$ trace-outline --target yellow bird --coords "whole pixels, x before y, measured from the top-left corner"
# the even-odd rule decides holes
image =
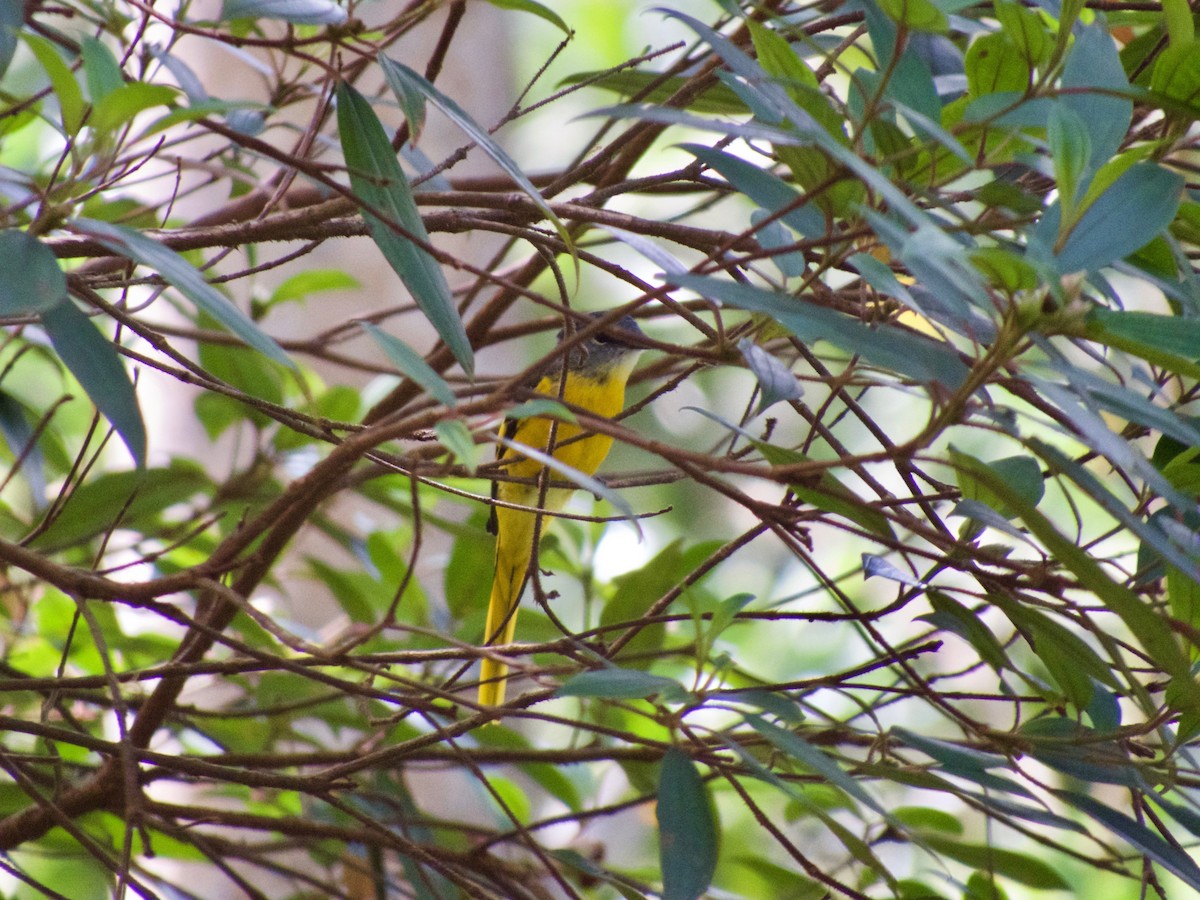
[[[601,331],[570,350],[565,359],[565,379],[562,366],[541,378],[534,390],[609,419],[624,409],[626,384],[641,350],[628,342],[642,333],[632,318],[624,315],[610,330]],[[496,536],[495,568],[486,621],[485,644],[510,644],[514,634],[519,601],[526,582],[533,552],[537,513],[494,505],[488,527]],[[579,437],[585,431],[578,425],[541,416],[506,422],[505,437],[518,444],[546,452],[569,468],[591,476],[600,466],[612,446],[612,437],[599,434]],[[530,482],[493,482],[492,497],[505,503],[537,508],[541,491],[536,482],[544,466],[509,447],[498,447],[499,461],[513,460],[503,468],[507,475]],[[492,707],[504,701],[508,665],[486,657],[482,660],[478,702]],[[555,487],[547,488],[542,508],[547,514],[561,510],[573,492],[573,488]],[[551,470],[547,477],[559,482],[563,478]]]

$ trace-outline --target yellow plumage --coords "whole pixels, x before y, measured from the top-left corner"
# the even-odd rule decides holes
[[[537,514],[495,505],[493,527],[496,534],[496,560],[485,630],[485,644],[511,644],[515,630],[517,609],[532,558]],[[639,352],[616,335],[599,335],[571,353],[560,399],[600,417],[611,418],[623,409],[626,384]],[[613,438],[597,434],[579,438],[584,431],[577,425],[541,417],[522,419],[508,436],[513,442],[546,452],[549,448],[552,428],[554,435],[553,457],[572,469],[592,476],[610,451]],[[508,666],[485,656],[481,663],[479,703],[494,706],[503,703]],[[538,484],[503,481],[495,484],[493,494],[501,502],[537,508],[540,492]],[[506,446],[498,455],[507,476],[535,481],[542,470],[541,464]],[[542,507],[548,514],[561,510],[573,492],[571,488],[549,488]],[[543,377],[536,387],[537,392],[559,398],[561,371]],[[632,319],[626,317],[617,324],[623,332],[640,333]],[[562,476],[551,472],[549,478],[561,482]]]

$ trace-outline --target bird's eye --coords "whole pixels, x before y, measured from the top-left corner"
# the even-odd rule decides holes
[[[595,335],[593,339],[597,344],[606,344],[611,342],[615,339],[611,335],[602,332]]]

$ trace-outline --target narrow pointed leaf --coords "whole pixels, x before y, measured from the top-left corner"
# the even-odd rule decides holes
[[[660,860],[663,879],[663,900],[697,900],[708,888],[716,868],[718,853],[718,837],[716,817],[704,783],[693,761],[679,750],[672,749],[665,754],[662,761],[657,805],[660,845]]]
[[[68,299],[42,314],[42,323],[58,355],[98,409],[109,421],[121,437],[138,466],[144,466],[146,453],[146,433],[133,385],[114,347],[85,314]]]
[[[72,222],[73,230],[93,238],[117,254],[153,270],[195,304],[198,309],[214,318],[237,337],[266,356],[290,368],[294,366],[280,346],[259,328],[250,317],[209,284],[201,273],[178,253],[133,229],[96,220],[79,218]]]
[[[416,302],[469,376],[474,372],[473,352],[440,265],[417,241],[428,245],[429,237],[412,196],[411,189],[382,126],[367,100],[354,88],[343,82],[337,87],[337,109],[339,133],[354,195],[365,204],[364,219],[375,243],[406,286]],[[403,235],[392,226],[403,228]]]

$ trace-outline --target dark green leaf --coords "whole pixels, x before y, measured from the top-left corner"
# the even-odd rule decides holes
[[[138,466],[145,466],[146,433],[133,385],[113,345],[88,318],[68,299],[56,306],[43,312],[41,316],[43,326],[51,340],[55,350],[97,408],[109,421],[120,436]]]
[[[1113,263],[1136,251],[1156,237],[1173,220],[1183,195],[1184,180],[1182,176],[1153,163],[1140,163],[1132,166],[1126,171],[1085,210],[1056,255],[1060,272],[1067,273],[1082,270],[1094,270]]]
[[[657,815],[659,827],[660,862],[663,879],[663,900],[697,900],[709,887],[718,860],[718,836],[716,816],[706,788],[692,760],[680,751],[671,749],[663,756],[658,794]]]
[[[15,53],[18,40],[18,35],[23,26],[23,20],[24,10],[22,5],[13,3],[0,4],[0,79],[4,76]]]
[[[665,691],[679,691],[680,685],[672,679],[634,670],[608,668],[580,673],[566,681],[556,692],[558,696],[572,696],[635,699],[653,697]]]
[[[754,374],[759,384],[760,398],[755,411],[757,415],[778,402],[799,399],[803,394],[803,390],[794,374],[780,360],[768,353],[749,338],[743,338],[738,343],[738,348],[749,368]]]
[[[802,195],[780,178],[744,160],[724,152],[696,144],[684,144],[680,146],[718,172],[738,190],[755,203],[772,213],[781,213],[780,220],[802,235],[813,237],[825,231],[825,218],[820,212],[805,203]]]
[[[147,528],[169,507],[186,502],[209,486],[211,482],[197,466],[180,463],[170,467],[108,473],[86,482],[72,493],[63,511],[50,526],[36,537],[32,544],[40,551],[51,552],[81,545],[118,524],[132,529]]]
[[[360,326],[373,338],[400,372],[425,390],[439,402],[447,406],[455,406],[456,398],[448,383],[429,366],[420,355],[402,341],[369,322],[359,322]]]
[[[1091,147],[1091,169],[1095,170],[1114,155],[1124,140],[1131,121],[1133,106],[1132,101],[1117,95],[1129,92],[1129,85],[1115,43],[1105,27],[1098,22],[1079,29],[1063,70],[1061,102],[1072,108],[1088,130]]]
[[[641,94],[643,101],[652,104],[661,104],[687,83],[687,79],[677,76],[666,77],[658,73],[633,69],[610,73],[588,72],[577,73],[563,79],[560,85],[569,85],[590,81],[590,86],[614,92],[629,97]],[[695,113],[732,115],[746,112],[746,104],[726,85],[717,83],[700,94],[687,105],[687,109]],[[655,88],[648,88],[652,84],[657,84]]]
[[[566,34],[571,34],[571,30],[562,18],[546,6],[533,0],[486,0],[491,5],[501,9],[523,11],[538,17],[554,25]]]
[[[346,11],[333,0],[224,0],[220,20],[225,21],[241,18],[261,18],[276,19],[296,24],[323,25],[340,25],[348,19]]]
[[[1008,667],[1010,663],[1000,642],[977,614],[943,592],[936,590],[930,590],[927,595],[934,612],[931,616],[925,617],[939,628],[952,631],[969,642],[979,655],[981,659],[997,671]]]
[[[243,312],[208,283],[200,272],[175,251],[135,230],[118,225],[82,218],[72,222],[74,230],[93,238],[114,252],[155,271],[194,303],[203,312],[211,316],[248,345],[288,367],[294,367],[284,351]]]
[[[0,315],[17,316],[40,312],[56,307],[67,298],[67,282],[54,254],[45,244],[27,232],[13,229],[0,232]]]
[[[123,73],[118,62],[106,45],[90,35],[81,40],[80,47],[90,100],[94,106],[100,103],[110,94],[124,85]]]
[[[704,276],[667,274],[666,280],[670,283],[693,289],[703,296],[753,312],[769,315],[790,332],[809,344],[823,339],[884,369],[905,375],[922,383],[939,382],[952,390],[966,378],[968,369],[951,346],[884,324],[872,327],[841,313],[819,306],[807,299],[784,294],[777,294],[748,285]]]
[[[962,842],[934,833],[927,833],[922,836],[926,845],[933,850],[966,865],[986,870],[1031,887],[1046,890],[1066,890],[1071,888],[1056,868],[1048,863],[1029,855],[995,846]]]
[[[22,462],[22,471],[29,484],[35,507],[41,508],[44,503],[46,485],[43,453],[34,441],[35,436],[24,406],[6,392],[0,391],[0,430],[14,457],[24,454]]]
[[[1036,459],[1028,456],[1014,456],[986,463],[969,456],[951,446],[949,452],[952,461],[970,460],[976,465],[985,466],[1021,495],[1022,499],[1031,506],[1037,506],[1044,494],[1044,483],[1041,468]],[[978,481],[972,478],[968,469],[960,466],[956,469],[958,483],[964,499],[982,502],[1007,519],[1015,518],[1017,513]]]
[[[415,90],[432,102],[483,150],[517,185],[539,208],[558,233],[567,247],[573,248],[574,242],[570,233],[520,167],[512,157],[500,147],[487,131],[481,127],[454,101],[414,70],[385,56],[379,56],[378,60],[388,82],[401,100]]]
[[[1065,802],[1094,819],[1122,838],[1141,854],[1158,863],[1179,878],[1192,889],[1200,891],[1200,868],[1185,851],[1175,846],[1134,819],[1103,804],[1086,795],[1074,791],[1054,790],[1055,794]]]
[[[414,240],[428,245],[429,237],[412,196],[410,186],[400,167],[387,136],[367,100],[352,87],[344,82],[337,87],[337,108],[339,132],[354,194],[366,207],[363,214],[373,239],[427,317],[468,375],[474,372],[473,352],[441,268],[433,257]],[[393,226],[403,229],[405,234],[398,233]]]

